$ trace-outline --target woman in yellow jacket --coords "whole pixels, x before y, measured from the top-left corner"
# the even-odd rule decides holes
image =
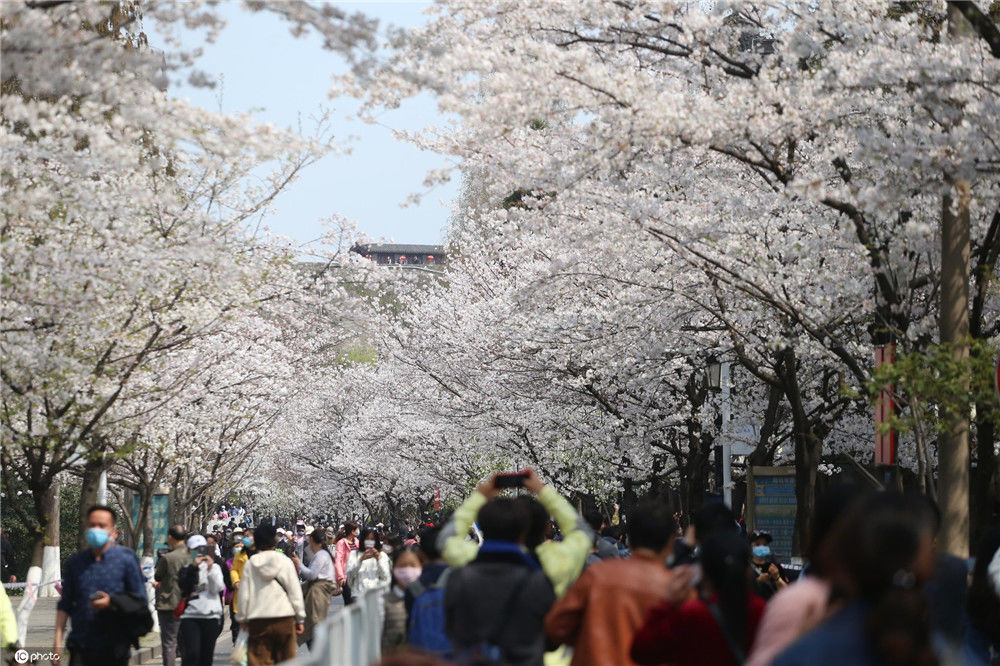
[[[230,579],[233,587],[230,612],[233,642],[235,644],[239,629],[239,624],[236,619],[238,591],[243,569],[249,559],[253,545],[253,540],[251,532],[247,532],[240,543],[233,546],[234,554],[230,571]]]
[[[19,639],[19,635],[14,611],[5,589],[0,584],[0,643],[6,652],[12,652],[17,646]]]

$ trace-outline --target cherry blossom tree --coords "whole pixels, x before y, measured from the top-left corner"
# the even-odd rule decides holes
[[[998,81],[994,20],[973,2],[956,5],[973,26],[966,36],[950,35],[946,4],[818,3],[806,9],[779,3],[728,3],[712,8],[661,3],[442,3],[428,26],[398,37],[396,54],[380,71],[376,88],[345,79],[344,88],[366,98],[371,109],[396,105],[401,98],[428,89],[437,95],[441,111],[458,119],[456,128],[430,128],[412,140],[458,157],[465,167],[527,210],[497,215],[485,232],[508,256],[481,255],[500,262],[553,261],[536,247],[536,236],[559,235],[567,255],[583,244],[597,257],[630,256],[634,268],[665,253],[670,257],[649,285],[673,287],[708,319],[693,325],[722,326],[745,366],[771,387],[777,380],[794,420],[801,511],[808,516],[811,490],[827,434],[849,447],[857,438],[861,405],[841,397],[841,387],[860,392],[870,379],[872,346],[888,341],[919,350],[938,340],[941,211],[967,219],[971,237],[974,331],[985,340],[996,339],[995,263],[997,210],[995,93]],[[936,453],[945,460],[940,476],[949,550],[966,551],[968,506],[962,485],[963,445],[941,438]],[[996,478],[996,438],[986,426],[976,431],[980,470]],[[547,351],[573,339],[570,328],[540,345]],[[625,287],[605,297],[629,298]],[[663,249],[646,251],[649,238]]]
[[[267,278],[292,260],[287,251],[272,251],[269,240],[253,236],[253,225],[298,172],[328,150],[324,128],[312,140],[256,123],[248,114],[218,115],[173,98],[165,90],[172,77],[188,71],[197,52],[150,49],[141,21],[208,31],[209,38],[223,25],[210,3],[162,1],[139,4],[126,0],[112,3],[20,2],[3,6],[2,169],[3,338],[2,457],[5,484],[19,479],[31,490],[35,511],[19,518],[36,529],[35,567],[41,563],[45,539],[52,541],[54,482],[63,471],[83,471],[85,495],[96,488],[97,474],[119,456],[152,443],[158,446],[184,430],[185,418],[172,425],[164,414],[178,411],[177,397],[221,387],[222,378],[204,379],[206,346],[223,342],[231,320],[247,322],[261,303],[284,296]],[[338,12],[320,11],[328,29],[326,44],[345,51],[369,38],[370,23]],[[223,457],[250,447],[257,415],[215,424]],[[279,11],[301,31],[317,10],[306,2],[283,3]],[[335,41],[335,26],[350,27]],[[197,420],[187,428],[210,428]],[[194,84],[205,79],[192,72]]]

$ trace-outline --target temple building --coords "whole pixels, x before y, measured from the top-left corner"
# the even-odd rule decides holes
[[[418,267],[431,268],[445,265],[447,260],[444,245],[394,244],[374,243],[370,244],[356,245],[350,250],[381,265],[390,265],[402,267]]]

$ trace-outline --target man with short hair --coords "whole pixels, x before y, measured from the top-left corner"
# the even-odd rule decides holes
[[[770,533],[765,531],[753,531],[750,536],[750,543],[752,550],[751,565],[754,575],[754,589],[757,595],[767,601],[779,591],[789,585],[783,568],[774,557],[771,547],[772,537]]]
[[[179,622],[174,614],[174,610],[181,600],[182,595],[178,583],[178,573],[188,562],[188,550],[185,543],[187,532],[183,526],[175,525],[168,530],[167,541],[170,551],[160,556],[157,562],[154,575],[156,583],[155,605],[160,629],[161,643],[164,666],[174,666],[176,662],[177,645]]]
[[[445,627],[452,644],[454,656],[460,661],[490,660],[514,666],[541,664],[545,648],[545,639],[541,627],[543,619],[555,599],[553,588],[542,568],[525,547],[532,517],[525,503],[512,498],[495,498],[486,502],[478,512],[478,520],[484,535],[484,541],[472,562],[450,573],[445,590]]]
[[[118,536],[115,510],[103,505],[96,505],[88,508],[85,538],[89,547],[73,555],[66,563],[62,585],[62,598],[58,601],[53,652],[61,655],[63,648],[63,637],[68,619],[72,617],[72,630],[66,642],[70,652],[70,666],[127,666],[130,655],[129,640],[112,619],[112,596],[128,591],[146,600],[145,585],[138,560],[134,551],[114,544]]]
[[[632,554],[630,558],[614,558],[600,561],[587,568],[561,599],[555,603],[545,620],[545,631],[549,638],[574,647],[572,666],[628,665],[635,663],[629,658],[633,635],[642,625],[649,610],[665,599],[671,574],[665,565],[665,560],[672,550],[677,528],[672,513],[666,503],[656,500],[643,500],[629,512],[626,527]]]

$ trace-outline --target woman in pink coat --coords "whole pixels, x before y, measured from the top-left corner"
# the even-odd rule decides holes
[[[336,582],[341,585],[345,605],[352,601],[351,592],[347,583],[346,566],[350,553],[359,547],[358,537],[359,533],[359,526],[355,523],[347,521],[337,534],[335,541],[335,555],[334,562]]]

